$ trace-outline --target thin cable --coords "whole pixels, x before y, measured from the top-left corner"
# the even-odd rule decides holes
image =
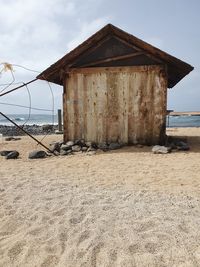
[[[37,73],[41,73],[41,71],[34,70],[18,64],[10,64],[13,66],[19,67],[25,69],[25,70]]]
[[[30,120],[31,112],[31,95],[27,85],[24,84],[26,88],[28,94],[29,100],[29,112],[27,120],[23,123],[22,127],[24,127],[25,124]]]
[[[29,109],[30,107],[28,106],[21,105],[10,103],[8,103],[0,102],[0,105],[4,105],[13,106],[25,108]],[[40,108],[31,107],[31,108],[31,110],[45,111],[48,112],[53,110]]]
[[[19,64],[14,64],[10,63],[9,65],[19,67],[24,69],[28,71],[39,73],[41,73],[41,71],[31,69]],[[0,65],[4,65],[6,63],[0,63]],[[4,68],[3,68],[1,72],[0,70],[0,74],[2,72]]]
[[[1,94],[0,93],[0,97],[12,92],[17,90],[25,86],[26,85],[27,85],[36,81],[37,79],[38,81],[37,77],[36,79],[34,79],[17,87],[5,92]]]
[[[52,101],[52,128],[54,125],[54,96],[52,88],[49,82],[47,80],[47,83],[49,87],[50,93],[51,91]],[[47,136],[47,132],[40,141],[42,142],[46,137]]]
[[[29,82],[20,86],[2,94],[1,93],[7,89],[7,88],[13,84],[14,84],[15,78],[13,73],[11,69],[12,78],[13,78],[12,82],[8,84],[5,85],[7,86],[0,91],[0,96],[2,96],[6,94],[16,90],[24,86],[26,87],[28,93],[29,99],[29,107],[25,106],[22,107],[30,108],[29,109],[29,113],[28,118],[25,122],[22,127],[29,121],[31,114],[31,110],[34,109],[40,110],[44,110],[45,109],[33,108],[31,106],[31,95],[27,85],[28,84],[35,81],[36,79]],[[54,96],[52,88],[49,82],[47,82],[48,84],[49,89],[51,93],[52,99],[52,110],[51,108],[52,114],[52,126],[54,126]],[[37,73],[41,73],[40,72],[32,69],[30,69],[21,65],[15,64],[9,64],[13,66],[22,68],[28,71],[29,71]],[[23,105],[11,104],[6,103],[9,105],[21,106]],[[48,135],[46,134],[42,139],[41,141]],[[3,68],[0,72],[0,74],[3,70]],[[7,104],[5,103],[0,103],[3,104]],[[19,84],[21,83],[17,83],[15,84]],[[3,63],[0,64],[1,66]]]
[[[4,92],[4,91],[12,85],[14,84],[15,79],[14,74],[12,69],[9,69],[11,73],[13,81],[12,79],[11,83],[6,84],[6,87],[1,90],[0,93]],[[28,71],[34,72],[36,73],[40,73],[40,71],[37,71],[26,67],[18,64],[9,64],[9,65],[22,68]],[[1,69],[0,74],[3,72],[4,68],[2,68],[2,71]],[[0,65],[4,65],[6,63],[0,63]],[[18,84],[17,82],[16,84]]]

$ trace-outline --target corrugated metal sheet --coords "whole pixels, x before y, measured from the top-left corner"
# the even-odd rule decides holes
[[[89,141],[101,142],[105,141],[109,142],[134,143],[138,143],[151,144],[158,143],[164,132],[166,109],[166,99],[167,81],[165,71],[162,66],[144,66],[140,67],[120,67],[98,68],[89,68],[75,69],[69,72],[66,81],[63,100],[64,120],[64,140],[70,140],[83,139]]]

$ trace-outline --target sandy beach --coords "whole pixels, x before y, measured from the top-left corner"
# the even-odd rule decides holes
[[[172,128],[167,131],[169,135],[182,136],[187,137],[191,150],[187,152],[181,151],[163,155],[152,154],[151,147],[126,147],[115,151],[101,152],[91,156],[83,154],[67,156],[50,157],[45,159],[29,160],[28,154],[31,150],[40,148],[31,138],[23,137],[20,141],[0,142],[0,150],[17,149],[20,153],[20,158],[16,160],[7,160],[0,156],[0,267],[27,267],[49,267],[53,266],[66,267],[114,267],[171,266],[185,267],[200,266],[200,128]],[[54,140],[61,140],[62,136],[58,135],[51,135],[44,139],[45,145]]]

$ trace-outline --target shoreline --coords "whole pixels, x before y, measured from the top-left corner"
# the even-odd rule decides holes
[[[171,112],[167,115],[172,116],[200,116],[200,111],[190,111],[186,112],[188,111],[184,112],[177,112],[173,111]]]
[[[45,124],[41,125],[34,124],[32,125],[24,125],[24,130],[33,135],[41,135],[46,134],[50,135],[55,134],[55,131],[58,130],[58,126],[57,124],[53,125],[49,124]],[[0,125],[0,134],[2,134],[4,136],[26,136],[26,135],[23,131],[19,130],[16,126],[4,125]],[[185,126],[179,125],[181,126],[168,126],[166,127],[166,131],[170,130],[171,129],[179,129],[183,128],[187,129],[190,128],[194,129],[196,128],[200,128],[200,126]]]
[[[24,127],[22,128],[27,131],[29,133],[33,135],[50,134],[48,135],[55,134],[55,131],[58,130],[58,126],[57,124],[55,125],[46,124],[40,125],[35,124],[31,125],[19,125]],[[10,126],[6,125],[0,125],[0,134],[2,134],[4,136],[25,136],[26,134],[14,125]]]

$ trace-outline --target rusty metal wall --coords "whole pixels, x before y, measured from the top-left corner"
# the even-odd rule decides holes
[[[131,143],[154,144],[158,143],[164,134],[165,130],[166,102],[167,83],[165,67],[161,66],[135,66],[133,67],[115,67],[83,68],[71,70],[66,77],[65,88],[63,98],[64,122],[64,137],[65,141],[70,140],[83,139],[89,141],[101,142],[106,141],[110,142]]]

